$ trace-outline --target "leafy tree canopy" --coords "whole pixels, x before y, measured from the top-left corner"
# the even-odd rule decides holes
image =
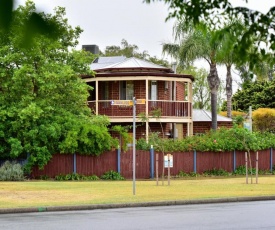
[[[160,59],[155,56],[150,56],[147,51],[139,52],[139,48],[138,46],[134,44],[130,44],[124,39],[122,39],[121,44],[120,46],[115,45],[107,46],[105,50],[102,54],[105,56],[124,56],[128,58],[130,57],[134,57],[146,60],[153,63],[167,67],[169,66],[169,64],[166,60]]]
[[[110,147],[112,139],[107,130],[108,120],[104,117],[94,117],[86,104],[89,89],[86,83],[80,78],[80,74],[93,74],[90,70],[89,65],[94,57],[89,53],[72,49],[78,44],[77,39],[82,31],[79,27],[73,28],[67,23],[64,8],[57,8],[53,15],[40,13],[39,17],[46,23],[55,25],[54,38],[45,33],[39,33],[32,37],[31,46],[26,47],[21,45],[25,38],[25,25],[36,10],[34,3],[27,1],[25,6],[21,6],[12,13],[12,19],[9,30],[0,30],[0,147],[0,157],[25,157],[29,154],[29,167],[36,164],[40,167],[44,166],[54,153],[68,153],[99,154]]]
[[[260,108],[275,108],[275,82],[274,80],[272,81],[256,81],[245,85],[242,90],[239,90],[234,94],[232,99],[233,103],[233,109],[235,110],[246,111],[249,109],[249,106],[252,106],[253,110]]]
[[[197,0],[144,0],[144,2],[149,3],[157,1],[161,1],[165,3],[169,6],[170,12],[167,18],[176,18],[180,19],[183,15],[189,23],[196,24],[202,21],[207,21],[209,25],[217,27],[223,24],[225,20],[230,19],[230,20],[241,17],[244,21],[244,23],[248,28],[246,32],[239,38],[239,41],[235,51],[244,57],[243,60],[248,59],[252,62],[257,62],[259,48],[261,43],[267,44],[267,46],[260,49],[262,55],[265,56],[267,47],[272,51],[272,56],[274,56],[275,46],[275,37],[274,32],[275,20],[275,7],[272,7],[266,14],[243,7],[233,7],[229,0],[207,0],[209,1]],[[259,45],[252,50],[247,51],[247,48],[250,47],[252,42],[251,37],[254,37],[254,41]],[[266,55],[270,57],[270,54]]]

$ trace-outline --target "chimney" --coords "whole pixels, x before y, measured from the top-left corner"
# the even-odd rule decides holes
[[[86,51],[90,52],[94,54],[99,54],[99,47],[96,45],[82,45],[82,49]]]

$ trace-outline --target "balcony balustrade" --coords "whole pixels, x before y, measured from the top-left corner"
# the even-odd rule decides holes
[[[149,115],[152,111],[159,109],[161,110],[161,117],[191,117],[191,112],[192,106],[191,102],[183,101],[164,101],[158,100],[154,101],[150,100],[148,102],[148,111]],[[88,101],[88,105],[94,112],[95,114],[96,110],[96,103],[98,103],[98,114],[102,115],[106,115],[110,117],[132,117],[133,115],[133,110],[132,106],[126,105],[113,105],[111,104],[112,100],[101,100],[97,102],[95,101]],[[146,113],[146,104],[137,104],[136,107],[136,113],[137,115],[141,113]]]

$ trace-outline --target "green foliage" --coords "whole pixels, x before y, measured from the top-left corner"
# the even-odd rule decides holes
[[[124,180],[126,179],[122,176],[121,175],[121,174],[115,171],[111,170],[106,172],[100,177],[102,180]]]
[[[71,173],[73,174],[67,174],[65,175],[61,174],[56,176],[55,179],[55,180],[60,181],[92,181],[99,180],[99,179],[96,175],[92,175],[86,176],[81,174],[75,173]]]
[[[132,136],[129,135],[128,131],[129,127],[118,125],[116,125],[112,127],[111,130],[112,131],[119,133],[119,134],[121,138],[121,148],[123,151],[127,151],[128,147],[127,144],[128,146],[128,144],[133,142]],[[118,143],[117,145],[114,147],[117,147]]]
[[[137,140],[136,144],[136,148],[140,150],[148,150],[150,149],[150,145],[149,142],[147,143],[145,138],[141,138]]]
[[[237,91],[233,96],[232,99],[233,108],[236,110],[244,111],[248,111],[250,105],[251,107],[252,105],[253,110],[260,108],[275,108],[275,80],[271,80],[273,81],[257,81],[249,83],[242,89]]]
[[[240,165],[242,166],[237,167],[235,171],[234,170],[233,175],[246,175],[246,169],[245,165]],[[259,170],[258,173],[260,175],[269,175],[270,173],[270,171],[268,170]],[[254,175],[256,174],[256,168],[252,168],[252,170],[249,166],[248,168],[248,175],[251,175],[251,171],[253,176]]]
[[[189,175],[189,174],[183,171],[180,171],[177,175],[177,177],[188,177]]]
[[[34,3],[27,1],[25,6],[21,6],[13,12],[12,23],[7,31],[0,30],[0,133],[0,158],[9,158],[24,157],[29,153],[28,163],[25,168],[28,173],[35,164],[43,168],[55,153],[74,153],[98,155],[104,151],[111,148],[113,141],[108,131],[109,120],[103,116],[92,116],[90,109],[86,106],[89,87],[80,77],[81,74],[93,75],[89,65],[95,56],[87,52],[75,50],[80,35],[82,31],[79,27],[74,28],[69,25],[65,15],[65,9],[61,7],[57,8],[53,14],[40,13],[39,17],[49,25],[54,24],[55,38],[50,37],[48,32],[35,32],[36,36],[32,37],[32,46],[26,47],[21,45],[24,39],[26,29],[22,26],[36,10]]]
[[[162,66],[169,67],[169,63],[165,60],[161,59],[159,59],[155,56],[151,56],[146,52],[148,51],[139,52],[139,50],[138,46],[134,44],[130,44],[124,39],[122,39],[121,44],[121,46],[114,45],[108,46],[106,48],[103,54],[103,56],[124,56],[128,58],[133,57],[139,58],[145,60]]]
[[[259,61],[257,54],[253,53],[248,55],[249,50],[248,47],[254,42],[258,47],[255,47],[254,51],[258,52],[261,41],[268,46],[273,52],[275,49],[274,36],[270,36],[270,26],[274,24],[274,19],[275,15],[273,6],[267,13],[262,13],[256,10],[253,10],[246,7],[234,7],[230,1],[218,0],[214,0],[204,1],[200,0],[196,1],[190,0],[185,1],[179,0],[144,0],[144,2],[149,3],[157,1],[161,1],[166,3],[170,10],[167,19],[172,18],[180,18],[185,17],[188,24],[197,24],[206,20],[211,27],[219,28],[227,19],[231,20],[237,18],[242,18],[244,25],[248,27],[248,30],[243,35],[238,38],[234,52],[243,58],[243,62],[248,57],[252,63]],[[260,49],[262,55],[266,55],[265,48]],[[259,33],[262,36],[254,36]],[[251,37],[255,39],[253,42]]]
[[[207,76],[208,74],[205,68],[196,69],[195,67],[189,67],[188,69],[180,71],[181,72],[185,74],[192,74],[190,75],[194,76],[195,80],[193,83],[193,108],[196,109],[204,109],[209,110],[210,108],[210,90],[207,81]]]
[[[181,177],[179,178],[184,177],[196,177],[201,176],[197,173],[193,172],[187,173],[183,171],[181,171],[175,176],[177,177]]]
[[[51,178],[47,175],[42,175],[38,177],[40,178],[38,179],[43,180],[49,180]]]
[[[24,21],[22,21],[20,25],[22,33],[20,38],[22,43],[20,43],[21,47],[31,47],[33,40],[37,36],[42,35],[40,34],[46,35],[51,39],[56,39],[56,26],[53,22],[49,23],[49,21],[45,20],[41,14],[34,11],[29,13]],[[0,0],[0,30],[6,33],[13,29],[13,26],[17,26],[14,19],[16,16],[16,11],[13,11],[14,4],[15,0]],[[25,4],[30,6],[33,4],[29,1]]]
[[[6,161],[0,168],[0,181],[20,181],[24,180],[24,175],[23,170],[20,164],[14,162]]]
[[[219,169],[213,168],[214,169],[207,170],[203,172],[203,175],[206,176],[228,176],[230,175],[228,171],[227,173],[227,171],[223,169]]]
[[[235,175],[246,175],[246,169],[245,165],[240,165],[242,166],[237,167],[235,171],[232,173]],[[252,175],[255,175],[256,171],[256,169],[254,168],[252,168]],[[251,170],[249,166],[248,169],[248,174],[251,175]]]
[[[275,109],[264,108],[260,108],[256,110],[254,110],[252,115],[253,123],[253,130],[256,130],[262,132],[267,131],[271,132],[275,132]]]
[[[152,136],[153,140],[149,138],[148,144],[144,139],[137,140],[137,149],[149,150],[150,145],[154,145],[154,149],[161,152],[164,149],[165,152],[175,152],[177,151],[182,152],[195,151],[205,152],[209,151],[213,152],[224,152],[237,150],[244,151],[256,151],[270,148],[274,148],[275,144],[275,134],[267,132],[260,133],[260,132],[251,132],[241,127],[235,126],[231,129],[223,128],[213,131],[206,132],[205,134],[192,136],[187,137],[182,140],[164,139],[160,138],[156,135]]]

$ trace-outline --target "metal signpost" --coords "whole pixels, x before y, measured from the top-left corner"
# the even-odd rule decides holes
[[[138,99],[136,100],[134,96],[133,99],[134,100],[113,100],[111,101],[111,105],[120,105],[129,106],[133,106],[133,157],[132,155],[133,159],[133,195],[135,195],[136,191],[136,185],[135,187],[136,179],[136,145],[135,141],[136,137],[136,104],[145,104],[146,102],[146,100],[144,99]]]
[[[136,123],[135,125],[136,121],[135,122],[136,118],[136,101],[134,96],[133,99],[133,195],[135,195],[135,189],[136,191],[135,187],[136,173],[136,147],[135,143],[136,129]]]

